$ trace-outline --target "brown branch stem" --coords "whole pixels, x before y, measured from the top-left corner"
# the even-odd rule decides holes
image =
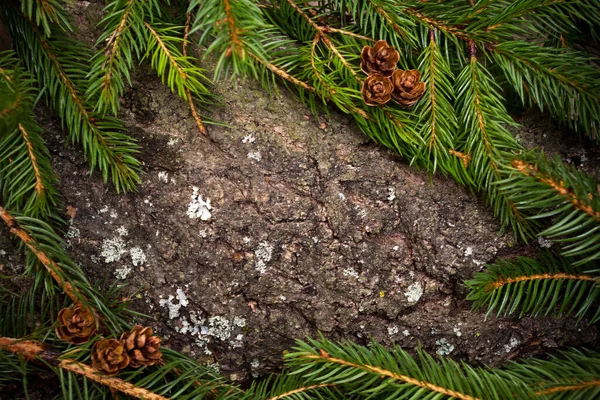
[[[406,375],[395,373],[382,368],[365,364],[357,364],[341,359],[333,357],[323,350],[321,350],[319,355],[309,355],[303,356],[303,358],[341,365],[364,370],[368,372],[376,374],[382,377],[387,377],[395,380],[400,381],[422,388],[426,389],[451,397],[462,400],[480,400],[472,396],[436,385],[428,382],[419,380]]]
[[[25,230],[20,227],[18,222],[10,213],[0,206],[0,218],[6,223],[9,228],[11,233],[19,237],[45,267],[53,278],[70,298],[75,302],[77,302],[86,298],[80,292],[67,281],[63,280],[59,275],[58,271],[62,269],[44,252],[37,247],[37,242]]]
[[[587,275],[580,275],[561,273],[556,273],[554,274],[538,274],[526,276],[521,276],[513,278],[500,278],[496,282],[488,284],[486,289],[489,291],[492,290],[497,289],[506,285],[515,283],[538,280],[568,280],[587,281],[600,282],[600,278],[594,277]]]
[[[600,380],[594,380],[590,381],[585,381],[578,384],[565,386],[557,386],[544,389],[536,392],[536,395],[540,396],[543,395],[547,395],[559,392],[569,391],[573,391],[587,389],[591,387],[600,387]]]
[[[515,160],[510,164],[517,170],[523,174],[532,177],[538,181],[549,186],[573,204],[574,207],[584,212],[597,221],[600,222],[600,211],[596,211],[590,204],[586,204],[583,200],[579,199],[572,189],[565,187],[563,181],[558,182],[551,177],[540,173],[536,166],[531,164],[526,163],[520,160]],[[593,198],[593,194],[589,193],[588,195],[589,199]]]
[[[81,375],[90,380],[138,399],[151,400],[169,400],[168,398],[157,394],[147,389],[138,387],[117,377],[104,375],[99,371],[91,366],[71,359],[60,359],[61,353],[58,351],[43,345],[41,342],[32,340],[26,341],[12,338],[0,337],[0,349],[21,356],[30,362],[41,359],[61,369]]]
[[[185,87],[185,91],[189,107],[196,124],[201,134],[207,135],[207,131],[197,111],[192,98],[191,92],[188,87]],[[183,56],[187,58],[187,49],[191,19],[191,14],[189,11],[186,16],[186,20],[184,32],[182,51],[183,51]]]
[[[18,127],[26,143],[28,150],[31,162],[35,173],[36,183],[35,188],[38,195],[41,195],[44,190],[46,189],[43,184],[41,175],[38,163],[34,151],[33,146],[30,140],[29,135],[21,123],[19,123]]]
[[[279,68],[273,64],[261,59],[253,53],[249,53],[251,57],[255,59],[266,67],[274,73],[282,78],[299,86],[306,90],[311,92],[315,92],[315,88],[289,74],[282,69]]]
[[[284,393],[274,397],[271,397],[265,400],[279,400],[290,396],[295,394],[304,392],[321,388],[335,386],[335,384],[317,384],[315,385],[314,385],[298,388]]]

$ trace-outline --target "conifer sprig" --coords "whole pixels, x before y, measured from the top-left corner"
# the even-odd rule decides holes
[[[298,341],[292,352],[285,356],[286,364],[294,370],[289,373],[322,384],[333,384],[351,397],[363,398],[373,396],[382,399],[415,398],[452,398],[465,400],[486,399],[502,399],[516,397],[523,399],[535,397],[534,392],[519,380],[512,381],[505,379],[495,371],[480,368],[475,369],[444,358],[439,363],[425,351],[418,350],[416,360],[398,346],[389,351],[376,343],[372,343],[368,349],[350,342],[332,343],[321,337],[318,341],[310,339],[307,343]]]
[[[449,150],[454,147],[456,133],[459,125],[452,102],[455,97],[454,88],[454,75],[447,59],[443,57],[435,30],[430,30],[429,45],[425,48],[420,57],[420,65],[419,70],[422,75],[421,80],[429,83],[425,95],[425,100],[415,114],[420,115],[421,130],[419,134],[425,142],[421,147],[419,158],[423,159],[425,163],[433,163],[426,168],[435,173],[440,163],[442,171],[452,171],[457,168],[452,168]],[[457,173],[456,179],[460,177]]]
[[[1,11],[10,23],[11,33],[17,44],[16,48],[17,52],[29,70],[33,72],[39,84],[44,87],[44,99],[55,111],[68,131],[70,142],[80,143],[89,162],[91,171],[98,168],[106,183],[110,178],[118,191],[133,191],[139,179],[137,173],[140,164],[133,156],[137,150],[136,142],[124,133],[125,129],[120,120],[112,117],[103,117],[95,112],[83,96],[88,83],[86,76],[88,68],[86,61],[92,57],[85,45],[70,38],[63,32],[55,31],[50,39],[46,38],[40,30],[10,7],[3,7]]]
[[[489,55],[503,71],[508,82],[518,94],[526,107],[537,106],[543,111],[548,110],[555,118],[576,131],[581,131],[596,140],[600,140],[600,128],[598,118],[600,114],[600,69],[593,65],[594,60],[578,51],[545,47],[533,43],[512,40],[499,43]]]
[[[102,114],[111,113],[116,116],[119,108],[119,98],[123,93],[126,82],[131,84],[130,71],[133,67],[134,59],[140,59],[145,51],[148,40],[147,31],[144,27],[144,21],[160,11],[158,0],[111,0],[105,8],[106,15],[100,24],[104,26],[103,34],[98,38],[96,46],[101,49],[92,59],[90,71],[88,77],[90,83],[86,93],[88,100],[95,103],[95,110]]]
[[[11,51],[0,55],[0,62],[5,68],[0,69],[0,90],[4,95],[0,103],[0,197],[6,206],[19,211],[29,216],[59,222],[58,210],[59,202],[54,186],[56,178],[50,165],[49,154],[41,135],[41,129],[33,118],[32,111],[34,105],[36,92],[33,87],[34,80],[21,67]]]
[[[471,290],[466,299],[473,301],[474,308],[487,307],[487,316],[494,314],[499,315],[508,315],[518,312],[520,317],[527,315],[545,315],[554,314],[560,316],[566,316],[573,315],[579,319],[589,316],[591,324],[600,319],[600,310],[595,303],[600,296],[600,277],[595,274],[587,273],[571,265],[569,261],[549,253],[545,253],[536,260],[526,257],[521,257],[511,260],[501,260],[487,267],[486,271],[476,273],[474,277],[465,283]]]
[[[551,222],[551,225],[537,234],[551,240],[561,246],[562,256],[575,257],[573,265],[581,265],[600,258],[600,196],[597,190],[597,178],[585,174],[565,164],[559,159],[549,160],[542,154],[532,152],[514,159],[511,164],[506,166],[507,178],[498,183],[498,188],[523,212],[528,214],[530,219],[538,221]]]
[[[0,218],[14,236],[19,239],[20,246],[25,249],[26,259],[26,271],[47,288],[49,296],[55,296],[62,291],[75,302],[80,302],[96,311],[99,317],[104,318],[109,329],[120,333],[125,325],[123,318],[106,306],[106,302],[98,290],[91,286],[81,268],[72,261],[64,249],[66,246],[63,241],[54,231],[51,226],[40,220],[24,216],[17,213],[11,212],[0,206]]]
[[[51,36],[54,24],[62,30],[67,31],[72,31],[73,29],[66,13],[62,5],[62,0],[20,0],[22,13],[27,18],[43,29],[46,36]]]
[[[210,93],[206,86],[209,82],[205,75],[203,69],[192,64],[192,58],[183,55],[179,47],[183,42],[183,33],[184,27],[164,24],[160,26],[153,25],[148,22],[143,23],[148,32],[148,43],[146,47],[148,49],[143,59],[149,58],[151,62],[151,66],[155,69],[162,80],[171,90],[184,100],[188,99],[188,91],[197,97],[207,97]]]
[[[568,349],[560,351],[546,360],[530,358],[511,363],[507,368],[509,375],[526,382],[536,393],[540,397],[546,397],[551,399],[578,400],[592,399],[600,396],[600,354],[595,351],[584,349]]]
[[[251,76],[256,78],[259,74],[257,68],[260,64],[255,58],[262,60],[268,60],[267,52],[263,45],[263,38],[268,35],[269,27],[262,16],[261,11],[253,0],[238,0],[234,2],[230,0],[190,0],[188,11],[196,14],[191,26],[190,34],[201,31],[200,44],[207,45],[205,55],[216,54],[217,62],[215,69],[215,78],[230,76]]]
[[[487,199],[503,225],[512,227],[516,235],[526,240],[532,235],[532,225],[521,213],[516,207],[513,201],[500,191],[496,183],[502,179],[502,165],[512,152],[518,151],[522,148],[510,133],[505,126],[515,125],[503,105],[498,86],[488,71],[478,60],[475,54],[475,44],[471,42],[471,55],[469,63],[456,78],[455,89],[457,96],[456,108],[461,113],[460,124],[461,134],[456,140],[456,148],[459,152],[471,155],[467,170],[478,190],[485,191]]]

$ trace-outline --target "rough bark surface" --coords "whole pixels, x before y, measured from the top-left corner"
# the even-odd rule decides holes
[[[500,365],[509,359],[542,353],[563,345],[595,345],[597,330],[570,319],[540,318],[484,318],[484,313],[470,311],[462,282],[497,257],[528,253],[536,249],[517,244],[510,234],[498,235],[499,227],[486,205],[452,181],[419,171],[361,134],[346,116],[335,114],[317,119],[293,96],[284,91],[272,97],[253,83],[218,82],[215,89],[225,106],[212,108],[212,117],[230,126],[209,126],[209,139],[199,134],[187,107],[147,72],[141,71],[125,97],[123,112],[142,148],[139,158],[145,163],[139,192],[120,196],[90,171],[79,149],[63,146],[65,135],[56,119],[42,117],[65,204],[77,209],[67,234],[70,252],[93,280],[107,278],[129,284],[130,292],[142,288],[133,304],[156,319],[148,322],[165,339],[163,344],[213,364],[238,381],[279,368],[282,354],[295,340],[322,332],[326,337],[367,343],[370,337],[388,345],[395,343],[409,349],[422,345],[431,352],[477,363]],[[0,261],[4,274],[18,274],[22,265],[3,227],[0,231]],[[538,117],[526,116],[526,128],[520,133],[529,144],[541,143],[547,131]],[[554,151],[565,156],[572,152],[589,166],[595,155],[557,144]]]

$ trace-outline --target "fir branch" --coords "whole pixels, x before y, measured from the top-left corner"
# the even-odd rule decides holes
[[[95,110],[103,115],[110,112],[116,116],[119,108],[119,98],[123,93],[126,81],[131,84],[130,71],[133,67],[134,55],[139,59],[143,53],[148,39],[145,35],[143,24],[147,13],[152,17],[153,4],[157,0],[111,0],[106,8],[107,12],[106,16],[101,22],[104,27],[104,31],[97,41],[97,46],[102,49],[92,58],[90,71],[88,77],[90,84],[85,94],[88,100],[95,103]]]
[[[479,62],[475,54],[475,44],[471,41],[471,53],[470,62],[457,77],[456,82],[457,103],[455,108],[461,111],[461,125],[462,137],[457,138],[455,150],[465,154],[469,154],[471,158],[467,171],[478,190],[485,191],[487,199],[503,226],[511,226],[517,235],[526,240],[533,235],[535,224],[527,220],[514,203],[506,194],[499,190],[497,183],[503,178],[502,165],[511,153],[523,149],[505,127],[515,125],[505,109],[498,91],[498,87],[490,74]]]
[[[59,201],[54,186],[57,181],[50,164],[48,151],[40,135],[41,129],[30,115],[18,122],[18,127],[9,132],[4,138],[0,139],[0,193],[6,206],[19,211],[31,217],[45,219],[60,223],[58,212]]]
[[[307,83],[300,80],[291,75],[282,69],[271,63],[261,59],[252,53],[249,55],[254,58],[276,75],[285,80],[290,82],[295,85],[301,88],[310,92],[315,92],[315,88]]]
[[[320,341],[310,340],[306,343],[298,341],[294,351],[285,355],[286,364],[293,369],[290,373],[321,384],[329,383],[354,396],[375,396],[385,399],[428,397],[435,398],[452,398],[468,400],[482,399],[523,398],[534,398],[533,392],[520,379],[506,380],[492,370],[468,368],[448,359],[442,359],[441,364],[419,348],[416,360],[398,346],[389,351],[376,343],[372,343],[366,348],[347,341],[337,344],[328,341],[321,336]]]
[[[258,77],[260,73],[255,57],[250,57],[249,53],[254,54],[259,60],[268,60],[268,52],[263,39],[270,36],[272,27],[267,24],[258,6],[251,0],[237,0],[233,6],[231,0],[191,0],[188,9],[189,13],[197,10],[190,30],[190,34],[201,30],[200,44],[207,44],[206,56],[215,52],[218,58],[215,70],[215,78],[227,76],[249,76]],[[272,43],[274,47],[278,43]],[[212,37],[212,43],[209,43]]]
[[[85,60],[89,60],[90,54],[84,44],[69,38],[63,33],[55,32],[51,39],[46,39],[38,29],[8,7],[1,8],[11,23],[13,37],[19,37],[17,52],[24,61],[28,69],[35,72],[38,82],[46,87],[44,94],[49,105],[56,111],[62,122],[67,127],[70,141],[82,144],[84,152],[90,164],[91,170],[99,169],[106,183],[110,177],[117,191],[133,191],[139,179],[137,173],[140,164],[132,155],[138,151],[133,139],[124,133],[125,129],[120,120],[109,117],[104,118],[92,111],[90,106],[81,95],[87,85]]]
[[[317,398],[320,399],[343,399],[348,397],[343,392],[338,390],[334,384],[326,383],[315,383],[314,381],[305,379],[297,375],[290,374],[290,370],[285,370],[279,374],[270,376],[265,379],[255,380],[249,388],[245,392],[242,399],[247,400],[261,399],[268,400],[281,400],[290,398],[308,400]]]
[[[318,384],[314,385],[306,386],[300,388],[294,389],[278,395],[273,397],[268,398],[267,400],[280,400],[291,396],[295,396],[299,394],[324,388],[328,388],[336,385],[332,384]]]
[[[452,101],[455,97],[453,83],[453,74],[447,60],[442,55],[439,45],[436,41],[436,33],[431,29],[429,37],[429,45],[421,55],[419,70],[422,74],[421,80],[428,83],[425,95],[425,100],[417,110],[416,114],[420,116],[421,129],[420,134],[426,144],[421,147],[419,156],[429,164],[427,169],[435,174],[439,163],[443,171],[453,172],[449,157],[449,149],[454,148],[454,136],[459,127],[455,111],[452,105]],[[462,174],[452,174],[455,175],[464,175],[464,171]]]
[[[491,56],[504,73],[507,80],[517,92],[525,106],[538,106],[543,112],[545,108],[557,119],[563,122],[576,131],[582,131],[596,140],[600,141],[600,71],[597,66],[592,64],[593,60],[581,53],[576,51],[543,47],[522,41],[506,41],[493,47]]]
[[[60,0],[20,0],[21,4],[21,11],[25,17],[42,27],[46,36],[51,36],[52,30],[51,25],[56,24],[61,30],[68,31],[73,31],[69,19],[62,5]]]
[[[58,213],[59,201],[54,186],[56,178],[50,165],[48,151],[40,134],[41,130],[31,115],[35,100],[36,92],[33,87],[34,81],[30,75],[25,73],[14,57],[12,52],[0,55],[0,65],[4,65],[6,69],[0,69],[0,87],[5,95],[0,102],[0,168],[0,197],[6,206],[30,216],[50,220],[57,223],[61,222]]]
[[[507,170],[508,177],[499,183],[501,189],[517,206],[519,210],[529,213],[532,220],[552,220],[552,225],[540,232],[538,236],[544,236],[561,245],[563,256],[580,257],[573,265],[580,265],[600,258],[600,196],[597,191],[597,179],[575,170],[561,162],[558,158],[553,161],[546,159],[543,154],[531,153],[515,159]]]
[[[600,319],[600,309],[594,306],[594,301],[600,297],[600,278],[577,270],[569,266],[569,260],[561,259],[549,253],[544,253],[538,260],[522,257],[507,261],[502,260],[495,264],[489,266],[485,272],[477,274],[465,284],[471,289],[466,299],[474,301],[474,308],[487,307],[486,317],[493,313],[509,315],[520,309],[520,317],[527,315],[546,315],[553,313],[561,316],[574,314],[578,319],[582,319],[588,312],[592,313],[591,323]]]
[[[510,363],[507,370],[509,378],[515,377],[524,381],[535,390],[537,395],[555,399],[591,399],[600,396],[600,355],[595,351],[584,349],[569,349],[560,351],[555,355],[551,355],[549,359],[526,359]]]
[[[156,70],[162,81],[167,83],[172,92],[177,93],[182,99],[187,100],[187,96],[186,89],[196,96],[207,96],[210,94],[203,82],[208,82],[208,80],[204,75],[204,70],[196,66],[191,63],[191,58],[182,55],[177,46],[183,40],[178,36],[182,27],[166,25],[160,27],[154,26],[147,22],[144,22],[144,26],[148,31],[149,40],[147,46],[147,51],[143,59],[150,58],[152,67]]]
[[[11,233],[18,237],[44,266],[53,278],[70,298],[75,302],[85,300],[85,296],[82,296],[76,288],[74,288],[72,284],[64,279],[62,269],[42,250],[38,246],[36,242],[27,231],[20,226],[17,219],[10,214],[9,214],[7,210],[0,206],[0,217],[6,224],[9,228]]]
[[[398,49],[408,49],[416,47],[417,41],[413,32],[415,23],[403,15],[403,11],[406,7],[404,3],[387,0],[365,0],[355,1],[333,0],[331,7],[343,15],[347,14],[351,16],[358,30],[368,37],[387,41],[394,47]],[[343,22],[348,23],[344,19]]]
[[[505,30],[508,35],[515,33],[522,35],[527,32],[548,35],[564,33],[569,29],[579,31],[574,22],[575,18],[591,24],[600,24],[600,13],[597,2],[593,0],[577,0],[573,1],[553,0],[518,0],[516,1],[500,1],[492,2],[488,7],[487,13],[478,21],[480,26],[484,27],[488,32]]]
[[[48,224],[34,218],[27,217],[11,212],[0,206],[0,217],[8,227],[12,234],[18,237],[27,250],[26,255],[27,272],[36,274],[36,279],[43,280],[45,275],[40,273],[37,267],[40,263],[50,277],[73,302],[80,302],[104,318],[110,324],[109,328],[120,333],[125,325],[124,320],[111,309],[105,305],[105,299],[100,295],[98,290],[92,287],[79,266],[74,263],[63,250],[64,242],[53,230]],[[44,284],[49,288],[54,287],[50,281]],[[50,296],[56,293],[49,293]]]
[[[61,359],[57,367],[63,370],[82,375],[84,378],[102,385],[119,392],[138,399],[149,400],[168,400],[168,398],[152,392],[144,388],[140,387],[116,377],[104,375],[94,368],[86,364],[69,359]]]

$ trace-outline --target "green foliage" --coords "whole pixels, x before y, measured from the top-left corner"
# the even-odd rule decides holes
[[[106,335],[116,336],[130,325],[127,305],[114,300],[118,287],[91,286],[81,268],[70,259],[52,225],[60,225],[60,206],[48,151],[32,110],[40,99],[53,109],[68,132],[68,142],[80,144],[93,172],[97,168],[105,181],[111,180],[117,191],[132,191],[139,182],[140,163],[134,157],[139,148],[118,116],[121,102],[137,63],[147,61],[165,84],[188,103],[201,133],[205,132],[193,103],[211,104],[210,83],[185,45],[193,41],[200,45],[204,55],[215,57],[215,78],[257,78],[269,89],[280,79],[316,112],[333,107],[351,116],[366,135],[431,173],[442,172],[485,198],[502,224],[525,241],[541,235],[559,246],[561,254],[496,262],[467,282],[475,307],[488,307],[488,314],[567,315],[599,321],[600,198],[595,180],[556,160],[549,162],[541,152],[526,152],[510,132],[516,125],[505,108],[505,97],[512,89],[525,107],[538,107],[567,127],[598,142],[600,118],[600,68],[582,38],[589,32],[596,36],[600,21],[600,8],[595,0],[495,0],[463,1],[321,0],[315,3],[296,0],[193,0],[176,2],[153,0],[108,0],[95,50],[76,40],[61,0],[6,0],[0,9],[0,15],[13,40],[15,52],[0,55],[0,205],[14,214],[26,258],[26,273],[34,276],[32,287],[22,294],[0,289],[0,316],[15,322],[0,326],[0,334],[39,339],[65,350],[55,339],[51,321],[64,299],[58,288],[102,314]],[[172,398],[354,398],[591,398],[599,394],[598,353],[566,351],[557,358],[524,361],[501,371],[464,365],[445,359],[437,360],[420,350],[414,358],[398,347],[388,351],[376,343],[367,348],[348,343],[335,344],[323,339],[301,343],[286,357],[287,373],[254,384],[245,392],[181,355],[165,349],[165,364],[122,373],[124,379]],[[415,107],[406,109],[392,101],[381,107],[366,106],[360,92],[366,77],[359,67],[361,50],[383,39],[400,51],[399,68],[420,70],[427,91]],[[54,367],[66,398],[109,398],[111,390]],[[19,378],[27,385],[27,375],[38,370],[14,356],[0,352],[0,380]],[[69,356],[89,362],[91,342]]]
[[[600,354],[594,351],[588,350],[567,349],[559,352],[546,360],[538,359],[528,359],[522,360],[518,363],[512,362],[507,369],[509,374],[516,379],[522,380],[534,390],[538,395],[553,399],[572,400],[585,400],[600,397],[600,385],[598,379],[600,375]]]
[[[558,157],[552,162],[539,153],[526,153],[513,160],[511,164],[506,166],[507,178],[500,182],[498,187],[516,206],[520,210],[528,214],[530,220],[545,221],[549,226],[537,234],[552,240],[561,246],[561,255],[575,258],[574,265],[582,265],[600,258],[600,198],[597,177],[587,175],[565,164]]]
[[[157,72],[164,84],[166,80],[166,83],[169,88],[181,98],[187,99],[186,89],[198,97],[207,97],[209,92],[206,86],[210,82],[204,75],[204,70],[192,64],[193,58],[184,56],[179,48],[183,41],[183,33],[184,27],[171,25],[153,26],[149,23],[145,23],[145,28],[148,32],[148,42],[146,46],[147,50],[143,59],[149,58],[151,61],[151,65]]]
[[[592,273],[587,273],[571,265],[570,260],[558,257],[550,253],[544,253],[537,260],[526,257],[520,257],[510,260],[501,260],[487,267],[486,271],[477,273],[466,284],[471,290],[466,299],[472,300],[475,308],[487,306],[487,315],[509,315],[519,311],[519,318],[529,314],[535,316],[554,314],[558,316],[566,316],[573,315],[579,319],[590,316],[590,324],[600,320],[600,309],[597,304],[600,293],[600,276]],[[590,269],[598,265],[589,265]]]
[[[516,397],[522,399],[535,398],[533,391],[519,380],[510,380],[497,371],[480,368],[474,368],[443,358],[437,360],[422,350],[418,350],[415,359],[399,347],[388,350],[376,343],[371,343],[368,349],[350,342],[332,343],[321,337],[319,341],[311,340],[307,343],[298,342],[293,351],[285,356],[287,365],[294,369],[289,373],[320,384],[326,383],[341,387],[348,396],[360,398],[397,399],[401,398],[416,399],[450,398],[467,399],[479,398],[492,399],[506,399]]]
[[[132,155],[138,150],[134,140],[125,134],[125,129],[120,120],[110,117],[103,117],[92,111],[92,107],[85,100],[82,94],[87,86],[87,61],[91,58],[91,54],[86,46],[72,39],[60,30],[53,31],[51,39],[10,6],[1,8],[3,18],[8,22],[9,30],[16,43],[16,51],[26,66],[35,76],[42,89],[44,99],[56,112],[69,133],[69,140],[74,143],[80,143],[90,164],[91,170],[99,169],[105,181],[111,179],[118,191],[132,191],[140,180],[137,174],[139,163]]]
[[[32,110],[35,102],[36,91],[33,86],[34,80],[22,69],[12,52],[0,53],[0,63],[4,68],[0,69],[0,91],[6,95],[0,100],[1,115],[0,122],[1,131],[0,138],[0,194],[5,200],[6,207],[20,211],[27,215],[34,217],[60,221],[57,211],[59,203],[54,187],[56,180],[49,161],[49,154],[41,134],[41,129],[33,118]]]

